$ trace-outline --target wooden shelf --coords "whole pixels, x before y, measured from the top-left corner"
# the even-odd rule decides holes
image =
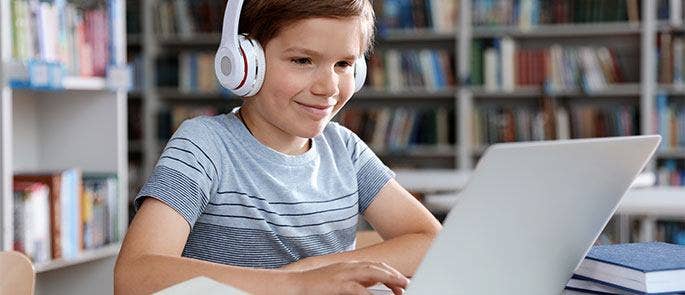
[[[424,146],[412,146],[401,149],[395,150],[379,150],[373,149],[377,156],[382,157],[423,157],[427,158],[432,157],[456,157],[457,151],[454,146],[438,146],[426,145]]]
[[[106,81],[104,78],[96,77],[65,77],[63,80],[63,86],[65,90],[108,90]]]
[[[512,91],[489,91],[481,86],[473,87],[471,88],[474,98],[525,98],[536,97],[545,95],[555,97],[622,97],[636,97],[640,95],[640,87],[639,83],[610,84],[606,89],[590,92],[586,92],[578,90],[551,92],[545,92],[542,86],[529,86],[516,88]]]
[[[449,169],[434,169],[418,170],[413,169],[411,170],[396,170],[396,180],[406,189],[410,191],[425,192],[435,192],[446,191],[451,192],[461,190],[466,184],[471,176],[472,172]]]
[[[380,99],[454,99],[456,95],[456,89],[453,87],[448,87],[439,90],[431,91],[424,88],[417,88],[405,89],[397,91],[391,91],[383,89],[369,88],[364,88],[358,93],[353,96],[354,98],[367,100]]]
[[[665,94],[669,95],[680,96],[685,96],[685,83],[681,85],[673,84],[661,84],[657,85],[658,89],[657,94],[659,90],[660,91],[665,92]]]
[[[619,206],[617,213],[624,214],[648,214],[682,216],[685,211],[685,188],[661,188],[653,186],[655,178],[654,173],[643,173],[637,177]],[[459,197],[458,193],[468,182],[471,172],[452,172],[448,171],[442,172],[428,171],[424,174],[413,174],[397,172],[396,180],[406,188],[405,183],[420,188],[416,191],[435,191],[439,193],[426,195],[424,199],[424,204],[431,212],[439,214],[447,213],[457,202]],[[421,186],[422,183],[430,183],[434,186]],[[454,185],[449,186],[448,178]],[[456,193],[453,189],[459,184]]]
[[[664,217],[677,217],[682,218],[685,214],[685,188],[679,187],[649,187],[651,188],[636,189],[630,190],[621,202],[617,212],[622,214],[643,215],[652,215]]]
[[[676,149],[672,149],[658,150],[656,154],[657,158],[674,159],[685,159],[685,148],[674,148]]]
[[[668,21],[658,21],[657,24],[657,31],[660,32],[665,32],[680,33],[685,32],[685,25],[679,25],[675,26],[673,25]]]
[[[187,36],[174,35],[172,36],[160,36],[157,40],[162,50],[165,47],[218,47],[220,45],[221,35],[220,33],[207,33],[205,34],[195,34]]]
[[[231,100],[235,100],[239,98],[229,93],[215,92],[185,92],[181,91],[176,88],[172,87],[159,87],[158,90],[158,94],[161,99],[168,100],[176,100],[199,101],[218,101],[216,102]]]
[[[455,42],[457,37],[457,31],[451,32],[441,32],[433,29],[419,28],[414,29],[390,29],[380,33],[377,36],[380,42],[451,42]]]
[[[608,23],[593,23],[571,24],[552,24],[535,26],[525,30],[518,27],[510,26],[477,26],[473,28],[473,38],[490,38],[503,37],[507,36],[517,38],[553,38],[576,37],[602,37],[622,35],[632,35],[639,36],[641,29],[639,23],[619,22],[612,22]]]
[[[59,259],[43,263],[38,263],[34,265],[36,273],[40,273],[67,267],[101,259],[118,255],[122,243],[114,243],[116,244],[107,245],[100,248],[90,250],[86,250],[80,253],[77,257],[69,259]]]

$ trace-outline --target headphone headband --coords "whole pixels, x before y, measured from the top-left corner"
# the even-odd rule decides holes
[[[238,39],[239,19],[244,0],[228,0],[226,5],[227,5],[224,16],[220,47],[229,47],[233,50],[239,51]]]

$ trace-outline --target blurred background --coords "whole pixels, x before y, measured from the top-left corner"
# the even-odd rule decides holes
[[[631,189],[596,243],[607,244],[657,240],[685,245],[685,30],[682,0],[376,0],[377,32],[374,51],[369,54],[366,85],[334,119],[358,134],[397,175],[397,179],[442,221],[485,149],[495,143],[652,134],[661,134],[664,140],[656,155]],[[80,293],[84,290],[98,290],[97,284],[111,284],[111,267],[132,214],[131,201],[150,173],[168,139],[183,120],[197,116],[227,113],[242,102],[219,86],[213,70],[214,52],[218,48],[225,0],[0,0],[0,94],[1,250],[19,250],[31,256],[38,272],[37,293]]]

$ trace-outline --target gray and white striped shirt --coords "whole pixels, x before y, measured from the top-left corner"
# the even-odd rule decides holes
[[[321,134],[313,138],[310,150],[301,155],[291,156],[276,151],[256,141],[234,113],[208,117],[199,117],[183,122],[167,144],[154,170],[134,201],[137,210],[147,196],[159,199],[180,213],[192,227],[182,256],[229,265],[264,268],[276,268],[296,261],[302,258],[351,250],[354,246],[355,232],[358,216],[364,212],[380,190],[395,175],[354,133],[336,123],[330,122]]]

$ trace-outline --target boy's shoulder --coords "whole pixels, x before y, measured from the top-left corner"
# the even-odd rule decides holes
[[[222,114],[218,115],[210,116],[204,115],[198,116],[184,120],[181,124],[179,128],[194,130],[198,130],[199,129],[203,130],[220,128],[225,118],[226,114]]]
[[[354,133],[346,127],[336,122],[331,121],[327,124],[322,133],[323,136],[327,138],[336,137],[340,137],[345,140],[349,139],[349,137]]]
[[[225,120],[226,114],[220,114],[222,115],[210,116],[203,115],[187,119],[181,122],[174,134],[177,136],[189,138],[214,138],[223,136],[227,130]]]

